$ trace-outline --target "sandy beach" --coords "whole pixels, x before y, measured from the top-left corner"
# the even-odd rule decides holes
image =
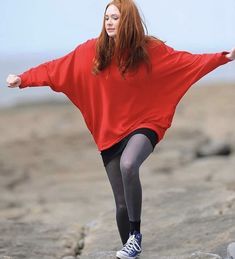
[[[111,189],[99,152],[90,133],[87,129],[81,114],[69,101],[65,102],[52,102],[30,103],[9,108],[0,109],[0,184],[1,188],[0,203],[0,258],[10,259],[95,258],[114,258],[114,251],[120,248],[121,244],[115,221],[115,206]],[[235,126],[235,83],[209,86],[195,85],[186,95],[178,106],[172,126],[167,132],[164,139],[157,145],[154,151],[141,167],[141,175],[143,194],[142,228],[144,239],[143,243],[144,251],[140,258],[145,259],[171,257],[193,258],[192,252],[203,251],[225,256],[227,244],[235,239]],[[230,151],[223,155],[213,154],[212,148],[219,152],[223,148]],[[199,157],[203,152],[207,154]],[[204,256],[199,258],[211,258]]]

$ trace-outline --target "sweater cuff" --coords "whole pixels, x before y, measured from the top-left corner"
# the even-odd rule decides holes
[[[234,61],[230,59],[225,56],[230,53],[228,51],[224,51],[219,53],[221,57],[221,60],[224,64],[229,62]]]
[[[24,73],[22,74],[16,75],[21,78],[21,83],[19,87],[20,88],[22,88],[20,89],[24,88],[28,86],[26,78],[24,75]]]

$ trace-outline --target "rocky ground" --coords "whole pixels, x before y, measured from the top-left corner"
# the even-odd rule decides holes
[[[0,259],[56,259],[115,258],[115,251],[122,246],[116,227],[114,202],[111,190],[99,152],[77,109],[69,103],[35,103],[0,110],[0,237]],[[141,167],[140,173],[143,191],[142,229],[143,235],[143,254],[139,257],[143,259],[164,258],[216,258],[225,257],[227,245],[235,239],[235,129],[235,85],[222,85],[193,87],[178,106],[172,127]]]

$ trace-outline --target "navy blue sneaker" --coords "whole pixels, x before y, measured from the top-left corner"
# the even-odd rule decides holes
[[[129,234],[129,238],[126,243],[121,250],[117,251],[116,256],[117,258],[122,259],[134,259],[140,254],[142,250],[141,248],[142,234],[136,231],[132,234],[133,235]]]

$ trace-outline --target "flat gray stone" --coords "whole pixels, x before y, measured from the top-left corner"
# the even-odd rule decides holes
[[[115,220],[115,206],[112,191],[101,159],[90,134],[85,127],[83,118],[68,105],[51,105],[43,104],[25,107],[0,112],[0,124],[1,128],[0,143],[0,259],[62,259],[63,257],[81,259],[89,258],[114,259],[116,251],[122,247]],[[234,177],[235,155],[223,156],[212,155],[222,148],[211,144],[205,151],[209,155],[203,159],[195,159],[195,153],[208,138],[222,139],[221,144],[229,143],[235,149],[235,122],[233,118],[235,113],[235,93],[233,85],[230,91],[221,86],[225,98],[221,98],[221,91],[208,89],[208,94],[200,96],[192,102],[189,94],[187,107],[181,106],[179,116],[163,141],[158,144],[155,150],[140,169],[143,191],[143,209],[142,214],[143,248],[142,259],[208,259],[225,258],[227,245],[235,239],[235,182]],[[88,226],[85,239],[79,234],[84,233],[83,226]],[[28,126],[19,129],[20,124]],[[208,251],[209,253],[197,252],[193,251]],[[217,100],[214,95],[219,92]],[[212,101],[208,102],[208,95]],[[222,119],[224,123],[217,122]]]
[[[229,244],[227,248],[227,255],[229,259],[235,259],[235,242],[233,242]]]
[[[190,257],[190,259],[222,259],[219,255],[211,253],[200,252],[197,252],[193,253]]]
[[[232,147],[228,143],[215,141],[211,141],[207,143],[206,143],[198,148],[196,151],[196,156],[200,158],[200,157],[217,156],[226,156],[230,155],[232,151]]]
[[[196,252],[190,255],[168,255],[163,256],[153,252],[144,252],[140,254],[138,258],[141,259],[222,259],[219,255],[211,253],[201,252]],[[86,255],[78,256],[77,259],[116,259],[116,252],[114,251],[100,251],[102,252],[90,253]]]

